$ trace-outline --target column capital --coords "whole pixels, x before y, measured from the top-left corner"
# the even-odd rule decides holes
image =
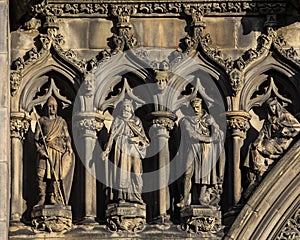
[[[243,139],[247,138],[246,137],[246,134],[249,128],[250,128],[250,124],[249,122],[251,118],[251,116],[249,113],[242,111],[229,111],[231,112],[226,112],[226,116],[227,120],[226,119],[227,125],[227,129],[231,131],[233,137],[234,136],[238,136]]]
[[[99,131],[103,128],[104,124],[104,117],[101,113],[95,112],[80,112],[82,113],[77,113],[75,116],[75,125],[79,130],[87,132],[95,132],[95,133]]]
[[[29,129],[30,123],[30,119],[25,112],[12,112],[10,116],[10,125],[11,137],[18,138],[22,140]]]
[[[164,128],[169,131],[173,129],[176,121],[177,117],[174,113],[165,111],[156,111],[158,112],[153,112],[149,115],[152,117],[152,121],[153,125],[159,125],[159,126]]]

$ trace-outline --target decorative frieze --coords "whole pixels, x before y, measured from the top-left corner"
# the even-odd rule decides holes
[[[137,16],[145,16],[154,14],[177,15],[183,13],[185,8],[192,8],[203,13],[204,15],[227,14],[250,14],[254,15],[263,14],[281,14],[285,13],[287,3],[285,1],[265,3],[253,1],[227,1],[205,2],[206,1],[194,3],[193,1],[189,2],[157,2],[147,1],[132,3],[128,1],[121,1],[122,5],[134,6]],[[41,3],[34,6],[33,11],[37,13],[42,13],[46,15],[65,16],[75,15],[78,16],[106,16],[110,14],[114,7],[111,6],[120,4],[120,1],[114,3],[113,1],[85,1],[84,3],[81,1],[57,1],[53,0],[49,1],[47,5],[45,0]]]

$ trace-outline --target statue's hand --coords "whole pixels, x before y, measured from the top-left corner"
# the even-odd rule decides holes
[[[199,135],[198,139],[199,139],[200,142],[210,143],[212,141],[211,137],[207,136]]]
[[[73,151],[71,147],[67,147],[67,151],[71,156],[73,153]]]
[[[135,137],[131,138],[131,141],[135,144],[139,144],[140,140],[140,138],[138,137]]]
[[[102,156],[104,157],[101,159],[106,160],[107,159],[110,151],[108,150],[110,149],[105,149],[103,152]]]
[[[48,158],[48,157],[47,153],[43,150],[40,150],[39,153],[42,158]]]

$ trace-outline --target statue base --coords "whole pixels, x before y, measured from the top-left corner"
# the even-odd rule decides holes
[[[222,215],[221,217],[221,212],[217,207],[211,206],[206,206],[190,205],[192,206],[187,206],[181,209],[180,214],[182,221],[182,229],[188,232],[201,234],[204,237],[210,237],[215,234],[219,236],[221,233],[223,236],[223,227],[221,221]]]
[[[65,231],[70,229],[72,225],[72,215],[71,206],[53,205],[42,205],[40,206],[34,206],[32,212],[31,211],[32,222],[33,228],[41,231],[56,232],[60,232]]]
[[[107,223],[108,228],[112,231],[120,231],[135,232],[139,232],[143,231],[146,225],[146,206],[145,204],[141,204],[125,202],[126,203],[110,204],[107,207],[106,213]]]

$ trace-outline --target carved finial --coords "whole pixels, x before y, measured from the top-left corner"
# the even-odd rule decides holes
[[[115,43],[115,48],[112,54],[115,54],[128,48],[130,49],[134,47],[135,46],[137,41],[135,35],[133,28],[133,26],[130,21],[131,16],[136,14],[137,10],[137,6],[135,5],[113,5],[111,10],[111,14],[116,17],[117,17],[117,22],[115,26],[118,30],[118,34],[114,34],[113,39],[114,45]]]

